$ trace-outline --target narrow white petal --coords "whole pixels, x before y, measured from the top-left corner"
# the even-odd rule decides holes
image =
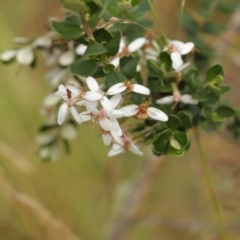
[[[102,134],[102,138],[105,145],[108,146],[111,144],[112,139],[110,135],[108,134]]]
[[[118,136],[122,136],[122,130],[118,122],[115,118],[112,118],[108,119],[108,124],[111,132],[115,132]]]
[[[168,121],[168,117],[165,113],[158,109],[157,108],[149,107],[148,110],[148,116],[156,120],[163,121],[163,122]]]
[[[132,91],[134,91],[134,92],[146,95],[149,95],[150,94],[150,90],[146,87],[139,84],[133,84],[133,88]]]
[[[21,48],[21,49],[17,51],[16,58],[17,62],[23,65],[29,65],[33,62],[35,57],[34,54],[33,50],[29,47],[24,47],[26,48]]]
[[[60,102],[61,98],[61,97],[55,94],[50,94],[46,96],[43,102],[44,106],[51,107],[55,106],[56,104]]]
[[[86,51],[87,47],[86,45],[80,44],[76,49],[76,54],[81,56],[84,55],[85,51]]]
[[[59,110],[58,117],[58,123],[60,126],[63,122],[67,113],[68,107],[66,103],[63,103],[60,108]]]
[[[120,110],[124,112],[124,116],[127,117],[132,116],[138,113],[139,110],[137,105],[133,104],[131,105],[129,105],[119,109]]]
[[[41,36],[43,37],[38,37],[37,40],[36,38],[32,44],[33,47],[43,47],[47,48],[51,46],[52,42],[52,41],[49,37],[45,36]]]
[[[104,117],[105,118],[100,118],[99,123],[102,129],[104,129],[106,131],[110,131],[109,119],[108,119]]]
[[[67,83],[66,88],[70,90],[71,92],[72,93],[76,95],[79,95],[81,92],[82,91],[73,85],[69,84],[68,85]]]
[[[132,53],[138,50],[146,43],[147,39],[145,38],[138,38],[136,39],[128,45],[128,49],[130,53]]]
[[[75,120],[80,124],[82,123],[82,121],[81,117],[78,113],[75,107],[73,105],[70,109],[72,115]]]
[[[192,50],[194,47],[194,43],[190,42],[186,43],[185,43],[181,49],[180,54],[181,52],[181,56],[182,55],[188,54],[191,50],[192,52]]]
[[[142,156],[143,154],[143,152],[139,150],[139,149],[136,145],[131,142],[130,142],[129,146],[129,150],[133,153],[137,155],[138,155]]]
[[[61,96],[65,101],[68,100],[67,92],[65,86],[61,84],[60,86],[59,84],[58,91],[54,94]]]
[[[85,99],[89,101],[96,101],[101,99],[102,98],[102,94],[98,92],[92,91],[87,91],[84,96]]]
[[[173,40],[169,42],[171,43],[170,44],[174,45],[175,48],[180,49],[184,46],[184,43],[178,40]]]
[[[106,111],[106,112],[110,112],[109,113],[113,110],[110,100],[105,96],[103,96],[101,100],[100,98],[100,102],[102,106]]]
[[[8,50],[4,51],[0,56],[0,58],[3,62],[7,62],[13,59],[15,56],[17,52],[17,50]]]
[[[13,43],[20,44],[25,44],[30,42],[30,39],[23,37],[17,37],[13,39]]]
[[[64,52],[59,56],[58,63],[62,66],[68,66],[74,62],[75,56],[74,52],[71,50],[69,50]]]
[[[113,144],[112,149],[109,151],[108,156],[109,157],[111,157],[121,153],[124,152],[124,148],[123,147],[116,144]],[[113,147],[114,146],[116,147]]]
[[[71,140],[75,139],[77,136],[77,131],[76,127],[72,124],[65,124],[61,127],[60,131],[61,135],[64,139]]]
[[[97,81],[92,77],[88,77],[86,78],[86,82],[88,86],[88,88],[92,91],[98,91],[99,89],[99,85]]]
[[[89,112],[90,111],[84,111],[86,112],[81,112],[83,113],[79,114],[81,116],[82,122],[85,122],[91,120],[91,116]]]
[[[111,113],[110,115],[109,113],[110,117],[116,118],[123,117],[124,116],[124,112],[123,111],[118,109],[114,109]]]
[[[198,104],[198,101],[197,100],[192,98],[192,96],[188,94],[184,94],[184,96],[183,94],[180,101],[187,104]]]
[[[179,72],[187,68],[191,63],[189,62],[184,63],[181,67],[180,67],[176,69],[175,68],[175,72]]]
[[[183,63],[181,56],[179,52],[172,52],[171,54],[172,66],[175,70],[176,69],[180,67]]]
[[[125,42],[123,38],[121,38],[119,48],[119,53],[121,53],[126,46]]]
[[[98,101],[89,101],[85,100],[85,104],[87,111],[92,111],[97,108],[98,104]]]
[[[112,131],[111,134],[113,138],[114,142],[120,145],[124,144],[123,143],[121,136],[119,136],[116,132]]]
[[[161,104],[170,104],[174,102],[174,97],[172,96],[168,96],[164,97],[160,99],[156,100],[156,103]]]
[[[115,95],[120,93],[126,90],[127,87],[123,84],[125,83],[118,83],[114,85],[108,89],[107,94],[110,95]]]
[[[121,94],[117,94],[115,95],[109,99],[111,103],[113,109],[114,109],[118,106],[122,99],[122,95]]]
[[[115,67],[116,69],[120,64],[120,58],[118,57],[113,58],[110,62],[111,65],[112,63]]]

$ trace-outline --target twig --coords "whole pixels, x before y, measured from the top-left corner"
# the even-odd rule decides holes
[[[140,206],[145,196],[149,189],[150,185],[150,181],[159,167],[163,161],[162,162],[162,157],[152,157],[151,159],[147,160],[147,161],[144,165],[142,170],[136,178],[136,179],[133,184],[131,190],[129,194],[126,198],[124,202],[122,210],[118,216],[117,217],[112,230],[108,238],[108,240],[119,240],[123,238],[130,228],[136,214],[136,213]]]
[[[200,158],[204,174],[207,185],[207,187],[210,197],[214,212],[216,218],[219,236],[221,240],[224,240],[225,238],[225,234],[223,222],[222,218],[219,204],[217,196],[215,192],[213,181],[210,170],[209,165],[207,160],[200,140],[199,131],[197,127],[194,128],[195,137],[198,149],[200,156]]]

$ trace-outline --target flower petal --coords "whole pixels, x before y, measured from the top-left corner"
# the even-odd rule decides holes
[[[40,37],[36,38],[32,44],[33,47],[43,47],[47,48],[51,46],[52,45],[52,41],[49,37],[45,36]]]
[[[101,100],[100,98],[100,102],[102,106],[106,111],[106,112],[110,113],[113,109],[110,101],[106,96],[103,96]]]
[[[198,101],[197,100],[192,98],[192,96],[188,94],[184,94],[184,96],[183,94],[180,101],[186,104],[198,104]]]
[[[165,97],[164,97],[160,99],[156,100],[156,103],[161,104],[170,104],[174,102],[174,96],[167,96]]]
[[[118,106],[122,99],[122,95],[121,94],[117,94],[115,95],[109,99],[111,103],[113,109],[114,109]]]
[[[130,53],[132,53],[138,50],[146,43],[147,39],[142,37],[143,38],[138,38],[133,41],[128,45],[128,49]]]
[[[192,52],[192,50],[194,47],[194,43],[190,42],[186,43],[185,43],[181,49],[180,54],[181,52],[181,56],[182,55],[188,54],[191,50]]]
[[[60,107],[58,115],[58,123],[60,126],[63,122],[67,113],[68,107],[66,103],[63,103]]]
[[[110,95],[115,95],[120,93],[126,90],[127,87],[123,84],[125,83],[118,83],[114,85],[108,89],[107,94]]]
[[[80,44],[76,49],[76,54],[78,55],[82,55],[80,56],[84,55],[85,51],[86,51],[87,47],[86,45]]]
[[[85,99],[89,101],[96,101],[101,99],[102,98],[102,94],[98,92],[91,91],[87,91],[84,96]]]
[[[119,118],[124,116],[124,112],[123,111],[118,109],[114,109],[114,111],[113,109],[110,115],[109,113],[110,117],[116,118]]]
[[[124,116],[127,117],[132,116],[138,113],[139,110],[137,105],[133,104],[131,105],[130,105],[123,107],[118,110],[120,110],[124,112]]]
[[[148,110],[148,116],[156,120],[163,121],[163,122],[168,121],[168,117],[165,113],[158,109],[157,108],[149,107]]]
[[[172,66],[175,70],[176,69],[180,67],[183,63],[181,56],[179,52],[172,52],[171,54]]]
[[[86,112],[81,112],[83,113],[79,114],[81,116],[82,122],[85,122],[91,120],[91,116],[89,112],[90,111],[84,111]]]
[[[92,77],[88,77],[86,78],[86,82],[88,86],[88,88],[92,91],[98,91],[99,89],[99,85],[97,81]]]
[[[107,133],[103,133],[102,136],[103,141],[106,146],[109,146],[111,143],[112,139],[111,135],[110,135]]]
[[[181,49],[182,47],[183,49],[184,43],[178,40],[171,40],[170,42],[170,46],[172,44],[177,50]]]
[[[133,153],[137,155],[138,155],[142,156],[143,154],[143,152],[139,150],[139,149],[134,143],[130,142],[128,149]]]
[[[109,130],[112,132],[115,132],[118,136],[122,136],[122,130],[118,122],[115,118],[112,118],[108,119]]]
[[[24,47],[17,51],[16,58],[17,62],[23,65],[29,65],[33,62],[35,57],[33,51],[30,47]]]
[[[112,63],[115,67],[116,69],[120,64],[120,58],[118,57],[113,58],[110,62],[111,65]]]
[[[0,56],[0,58],[3,62],[7,62],[13,59],[15,56],[17,52],[16,50],[8,50],[4,51]]]
[[[133,84],[133,86],[132,91],[138,93],[146,95],[149,95],[150,94],[150,90],[146,87],[139,84]]]
[[[68,66],[74,62],[75,56],[74,52],[71,50],[69,50],[64,52],[59,56],[58,63],[62,66]]]
[[[115,144],[113,144],[112,147],[113,148],[109,151],[108,156],[109,157],[111,157],[121,153],[124,152],[124,148],[122,146]]]
[[[75,120],[80,124],[82,123],[81,115],[79,115],[75,107],[73,105],[70,109],[72,115]]]

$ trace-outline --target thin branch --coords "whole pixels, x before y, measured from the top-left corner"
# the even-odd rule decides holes
[[[114,223],[113,228],[109,235],[108,240],[120,240],[125,236],[132,224],[137,211],[139,208],[150,187],[150,182],[153,177],[163,161],[161,157],[152,157],[151,159],[147,160],[139,174],[135,179],[130,192],[126,198],[124,202],[123,207],[120,213],[117,217]]]

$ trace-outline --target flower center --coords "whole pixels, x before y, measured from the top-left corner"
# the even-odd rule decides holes
[[[131,81],[128,80],[124,82],[124,86],[125,85],[127,89],[125,90],[130,91],[133,89],[134,83]]]
[[[144,120],[148,117],[147,113],[148,109],[148,105],[146,104],[142,104],[138,106],[138,110],[139,110],[137,114],[133,116],[135,117],[135,118],[140,120]]]

